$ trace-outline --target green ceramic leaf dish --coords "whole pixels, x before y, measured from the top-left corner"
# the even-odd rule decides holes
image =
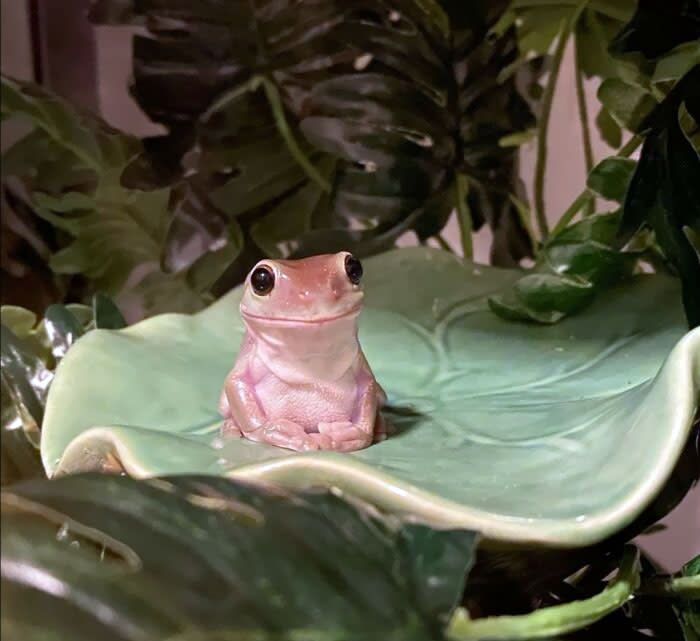
[[[161,315],[120,331],[96,330],[79,340],[60,365],[48,399],[41,444],[43,461],[50,475],[100,468],[112,456],[133,476],[185,473],[223,474],[299,486],[311,484],[333,485],[367,499],[381,508],[444,526],[461,526],[480,531],[490,540],[580,547],[599,541],[627,525],[649,505],[672,472],[690,432],[700,386],[700,329],[686,334],[677,282],[664,276],[639,276],[608,292],[582,313],[550,327],[504,321],[488,310],[487,297],[511,285],[519,273],[464,263],[448,253],[422,248],[395,250],[366,261],[366,308],[361,319],[361,340],[368,359],[390,398],[389,416],[399,432],[386,441],[354,454],[299,454],[242,440],[220,440],[216,405],[222,382],[234,360],[242,334],[237,289],[198,315]]]

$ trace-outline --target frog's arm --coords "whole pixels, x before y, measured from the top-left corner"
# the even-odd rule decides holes
[[[338,451],[351,451],[367,447],[373,442],[379,416],[379,409],[386,401],[386,393],[376,381],[363,354],[360,354],[357,371],[358,398],[353,422],[323,423],[319,425],[319,432],[323,435],[329,436],[332,440],[331,449]]]
[[[265,421],[265,415],[258,402],[252,385],[249,379],[250,375],[249,371],[253,352],[253,341],[247,334],[244,339],[234,367],[227,377],[221,395],[219,405],[219,411],[226,420],[225,427],[226,431],[232,431],[239,430],[246,434],[261,427]]]

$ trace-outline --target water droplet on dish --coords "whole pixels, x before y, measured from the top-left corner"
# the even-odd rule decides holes
[[[218,450],[223,449],[224,445],[224,439],[220,437],[216,437],[212,440],[211,444],[213,448]]]
[[[561,352],[565,351],[563,347],[554,347],[555,351],[560,352]]]
[[[389,21],[393,23],[399,22],[401,18],[401,14],[398,11],[394,10],[392,10],[389,14]]]
[[[577,523],[581,523],[581,522],[585,521],[586,517],[585,515],[580,515],[576,517],[575,520]]]
[[[217,459],[217,464],[222,466],[227,464],[228,462],[228,460],[227,459],[222,457]]]
[[[474,268],[472,272],[472,273],[474,276],[478,276],[482,273],[480,269],[476,268]]]
[[[362,71],[367,68],[373,59],[373,55],[369,53],[365,53],[357,57],[354,61],[353,65],[354,69],[358,71]]]
[[[68,538],[69,532],[69,527],[67,523],[63,523],[59,529],[56,534],[56,541],[64,541]]]

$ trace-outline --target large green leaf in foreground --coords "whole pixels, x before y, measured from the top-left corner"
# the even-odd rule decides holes
[[[299,454],[242,440],[219,440],[216,406],[223,379],[233,362],[243,332],[237,309],[240,291],[234,291],[197,316],[162,315],[120,331],[93,331],[78,342],[59,366],[48,400],[42,434],[42,456],[50,475],[99,468],[116,458],[131,475],[143,476],[182,473],[224,474],[304,486],[313,483],[339,487],[396,513],[408,512],[436,524],[468,527],[492,539],[578,546],[601,540],[626,525],[648,506],[672,472],[690,432],[700,386],[700,329],[686,334],[677,281],[663,276],[638,276],[604,293],[585,311],[550,327],[503,321],[488,310],[487,298],[510,286],[520,273],[464,263],[450,254],[422,247],[387,252],[366,262],[366,308],[361,321],[361,339],[369,361],[389,396],[389,415],[398,432],[386,441],[354,454]]]
[[[462,530],[437,531],[422,525],[401,525],[396,519],[381,517],[326,491],[293,495],[214,477],[177,477],[140,482],[124,477],[90,475],[16,485],[3,493],[2,564],[2,638],[85,641],[151,641],[155,639],[224,641],[342,639],[421,641],[442,638],[442,631],[460,598],[473,557],[474,533]]]

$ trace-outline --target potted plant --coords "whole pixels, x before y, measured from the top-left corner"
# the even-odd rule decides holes
[[[165,127],[164,135],[139,140],[38,86],[2,77],[2,119],[23,118],[32,129],[3,156],[3,220],[24,250],[7,258],[40,262],[52,303],[42,314],[10,304],[2,307],[3,632],[17,639],[697,639],[699,632],[700,561],[665,570],[629,542],[667,514],[698,479],[697,372],[700,361],[700,158],[697,151],[700,110],[699,8],[696,2],[447,2],[202,2],[97,0],[89,16],[95,23],[145,26],[134,39],[132,95],[148,116]],[[343,249],[365,260],[367,306],[359,332],[366,355],[389,397],[385,412],[397,434],[356,454],[292,454],[274,447],[221,440],[214,403],[244,331],[235,313],[245,275],[261,257],[294,258]],[[550,228],[544,198],[549,120],[565,47],[575,44],[575,76],[587,174],[581,193]],[[616,153],[594,164],[583,80],[599,78],[597,127]],[[518,147],[533,138],[538,148],[531,204],[518,176]],[[472,262],[472,233],[487,224],[494,235],[490,266]],[[455,212],[462,247],[452,247],[440,233]],[[396,241],[412,230],[419,246],[396,250]]]

